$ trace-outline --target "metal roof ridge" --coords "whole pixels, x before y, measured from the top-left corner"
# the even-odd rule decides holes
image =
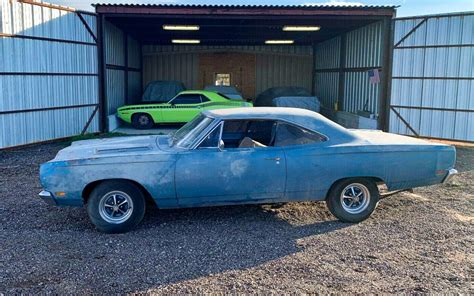
[[[382,8],[389,9],[393,9],[401,6],[398,5],[344,5],[322,4],[316,4],[318,3],[303,5],[245,5],[223,4],[214,4],[210,5],[202,4],[204,5],[198,4],[136,4],[132,3],[128,4],[118,3],[92,3],[91,6],[104,6],[127,7],[172,7],[181,8],[179,7],[188,8],[293,8],[297,9],[312,8],[330,8],[332,9],[337,8],[344,9],[351,8],[374,9],[378,9]]]

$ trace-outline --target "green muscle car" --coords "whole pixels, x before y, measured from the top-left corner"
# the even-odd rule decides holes
[[[165,123],[184,123],[191,120],[203,110],[244,107],[252,107],[252,103],[231,100],[222,94],[210,91],[194,91],[190,90],[181,92],[167,103],[131,105],[124,106],[117,109],[118,117],[124,121],[132,124],[135,128],[142,129],[152,128],[154,124]]]

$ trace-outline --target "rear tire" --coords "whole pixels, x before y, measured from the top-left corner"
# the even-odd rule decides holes
[[[329,211],[342,222],[346,222],[355,223],[360,222],[368,218],[375,209],[379,200],[380,196],[376,183],[370,179],[364,178],[352,178],[350,179],[342,180],[333,186],[328,195],[326,202]]]
[[[143,113],[132,114],[132,125],[134,128],[141,129],[149,129],[153,127],[154,126],[154,122],[152,118],[149,114]]]
[[[91,192],[87,204],[87,211],[91,221],[99,231],[107,233],[119,233],[126,232],[138,225],[144,217],[145,209],[145,198],[141,190],[131,182],[114,180],[101,183]]]

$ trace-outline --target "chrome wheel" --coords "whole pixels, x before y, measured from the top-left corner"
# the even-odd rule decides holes
[[[143,126],[147,126],[148,125],[150,121],[148,116],[144,115],[141,115],[138,119],[139,124]]]
[[[106,194],[100,199],[99,206],[99,213],[102,219],[109,223],[115,224],[119,224],[124,222],[128,220],[132,214],[133,210],[133,202],[130,196],[124,192],[120,191],[113,191]]]
[[[340,196],[340,200],[343,210],[351,214],[358,214],[366,210],[370,202],[370,198],[371,198],[369,189],[365,185],[358,183],[352,183],[345,187],[342,191]]]

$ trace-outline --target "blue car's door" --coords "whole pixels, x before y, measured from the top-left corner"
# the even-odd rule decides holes
[[[279,123],[276,131],[275,146],[280,147],[284,150],[287,163],[287,172],[285,198],[286,201],[323,200],[328,189],[331,184],[332,176],[331,165],[334,161],[327,144],[325,137],[315,132],[293,125],[286,123]],[[345,164],[339,163],[342,167]]]
[[[197,149],[181,153],[177,159],[175,180],[178,203],[182,206],[199,206],[217,204],[275,201],[283,198],[285,189],[286,171],[285,156],[282,147],[266,147],[262,148],[233,148],[221,150],[217,149]]]

